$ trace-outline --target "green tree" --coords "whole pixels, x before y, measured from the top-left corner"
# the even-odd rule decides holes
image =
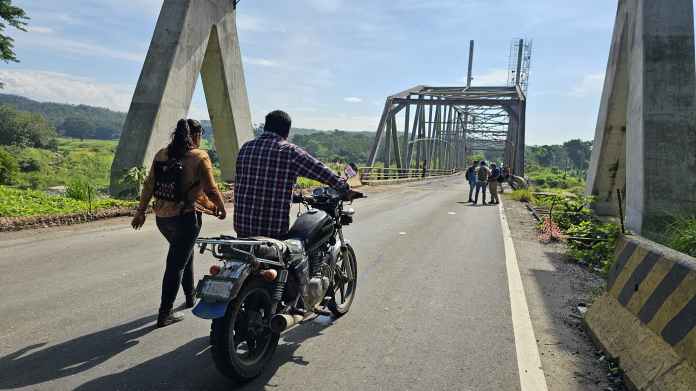
[[[95,123],[87,119],[78,117],[67,117],[63,122],[58,128],[58,132],[68,137],[84,139],[87,138],[93,138],[95,135],[95,130],[96,126]]]
[[[9,185],[14,183],[18,174],[19,169],[19,165],[17,160],[11,153],[4,149],[5,148],[0,147],[0,184],[5,185]]]
[[[19,62],[14,51],[14,39],[5,34],[5,30],[8,25],[22,31],[26,31],[27,21],[29,19],[23,9],[12,5],[12,0],[0,0],[0,29],[0,60],[7,62]]]
[[[563,144],[563,147],[568,157],[571,161],[574,168],[582,170],[586,169],[589,165],[589,160],[591,156],[592,141],[583,141],[579,139],[574,139],[568,141]]]
[[[48,123],[44,117],[39,114],[18,111],[11,107],[5,106],[0,106],[0,145],[14,145],[22,147],[28,147],[47,148],[51,146],[56,134],[54,128]]]

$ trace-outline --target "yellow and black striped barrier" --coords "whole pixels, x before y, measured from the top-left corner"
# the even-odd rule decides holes
[[[616,261],[608,276],[607,292],[597,299],[586,315],[586,322],[593,336],[606,350],[609,354],[619,360],[629,382],[638,390],[696,390],[696,259],[638,236],[625,236],[620,239],[616,251]]]

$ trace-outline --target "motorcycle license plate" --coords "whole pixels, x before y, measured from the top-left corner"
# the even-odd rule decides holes
[[[206,277],[201,281],[200,296],[202,300],[215,302],[226,301],[230,299],[236,280],[230,279],[223,279]]]

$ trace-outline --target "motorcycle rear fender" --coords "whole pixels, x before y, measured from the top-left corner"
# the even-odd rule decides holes
[[[211,320],[221,318],[225,316],[229,303],[234,300],[245,283],[246,279],[251,275],[251,267],[249,264],[240,262],[234,262],[233,266],[223,271],[220,276],[222,277],[235,278],[236,280],[233,291],[231,293],[229,299],[222,301],[213,301],[202,298],[191,312],[199,318]],[[197,295],[200,296],[200,292],[197,288]]]
[[[201,300],[195,307],[192,312],[196,316],[200,318],[205,319],[212,320],[224,317],[226,313],[229,302],[218,302],[214,303],[208,302]]]

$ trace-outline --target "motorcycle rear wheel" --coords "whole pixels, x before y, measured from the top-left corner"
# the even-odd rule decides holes
[[[259,280],[251,280],[243,287],[237,298],[230,302],[225,317],[213,321],[211,334],[212,356],[218,370],[227,377],[241,383],[247,382],[257,377],[261,374],[272,357],[277,347],[280,335],[272,332],[268,326],[271,316],[271,294],[267,284]]]
[[[346,250],[341,252],[340,259],[336,265],[336,271],[333,282],[330,289],[332,298],[328,301],[327,306],[334,316],[338,318],[348,313],[354,299],[357,285],[357,263],[355,254],[353,248],[348,244]]]

